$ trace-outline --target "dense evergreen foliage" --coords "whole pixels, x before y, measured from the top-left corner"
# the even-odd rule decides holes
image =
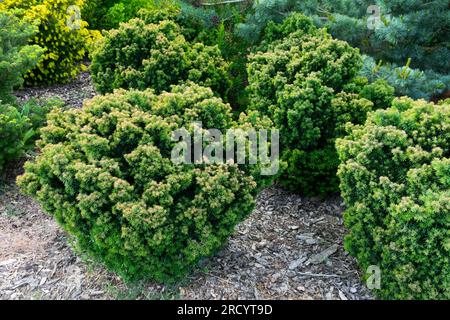
[[[137,16],[140,10],[145,9],[161,9],[172,5],[176,5],[176,1],[172,0],[85,0],[81,12],[83,17],[88,23],[90,29],[97,30],[101,30],[105,29],[107,30],[119,27],[120,23],[125,22]]]
[[[16,160],[25,152],[34,148],[34,142],[39,138],[40,128],[46,124],[46,116],[52,109],[60,109],[63,104],[59,99],[53,99],[49,100],[31,100],[21,105],[4,104],[0,102],[0,174],[7,163],[11,161]]]
[[[429,98],[433,95],[450,88],[449,64],[450,58],[450,46],[447,35],[450,31],[450,13],[448,0],[429,1],[415,0],[378,1],[360,0],[309,0],[305,1],[289,0],[261,0],[255,2],[246,22],[237,26],[236,32],[246,39],[255,42],[260,39],[264,29],[271,21],[280,22],[284,20],[290,12],[301,12],[311,16],[319,27],[327,27],[328,31],[335,37],[349,42],[353,46],[358,47],[366,54],[375,59],[375,66],[369,58],[362,74],[369,78],[385,79],[398,90],[399,95],[407,94],[415,98]],[[381,70],[375,67],[381,61],[384,66]],[[376,5],[376,11],[371,11],[371,5]]]
[[[228,76],[228,64],[223,60],[220,50],[216,47],[206,46],[201,43],[189,43],[181,33],[181,27],[172,21],[166,20],[156,23],[148,23],[144,20],[137,18],[130,20],[127,24],[122,24],[118,30],[113,30],[107,33],[102,44],[94,54],[91,69],[94,82],[98,91],[102,93],[111,92],[117,88],[131,88],[140,89],[153,88],[157,93],[170,90],[170,86],[188,81],[192,81],[211,88],[222,97],[226,97],[230,84]]]
[[[249,84],[250,108],[259,110],[270,117],[281,132],[282,159],[288,163],[288,168],[281,180],[286,187],[300,193],[325,195],[339,190],[336,175],[338,160],[334,145],[335,138],[341,135],[346,122],[361,123],[365,121],[366,113],[375,108],[384,107],[390,103],[393,97],[393,91],[385,83],[379,82],[368,86],[363,79],[358,79],[356,75],[362,63],[358,50],[350,47],[347,43],[334,39],[323,30],[317,29],[309,18],[299,14],[293,14],[281,24],[270,24],[266,31],[266,36],[258,50],[262,50],[250,55],[248,68]],[[377,105],[372,102],[366,98],[374,99]],[[363,90],[365,95],[359,95]]]
[[[381,288],[374,293],[384,299],[450,299],[450,157],[450,43],[450,4],[448,0],[303,0],[248,0],[236,1],[206,0],[0,0],[0,171],[27,152],[32,158],[17,181],[23,191],[37,200],[75,240],[80,251],[103,262],[125,279],[149,278],[156,281],[177,280],[221,248],[236,227],[253,210],[257,193],[277,179],[282,186],[302,195],[327,197],[340,191],[347,205],[344,220],[349,232],[345,240],[345,249],[357,259],[364,272],[373,265],[381,268]],[[84,102],[82,109],[62,109],[61,100],[29,100],[24,103],[14,98],[14,90],[24,85],[50,85],[69,81],[85,68],[83,63],[91,59],[90,71],[98,96]],[[274,128],[279,129],[281,158],[262,163],[262,159],[277,150],[276,134],[265,145],[263,136]],[[193,153],[198,146],[209,151],[187,163],[179,161],[180,144]],[[230,143],[238,152],[231,157],[215,153],[217,145],[227,150]],[[236,141],[225,135],[216,140],[209,130],[224,133],[233,128]],[[182,131],[195,139],[182,145],[175,135]],[[252,142],[247,139],[254,130],[261,130]],[[268,167],[275,168],[274,175],[267,175]]]
[[[10,103],[14,101],[12,93],[14,88],[23,84],[23,77],[26,72],[35,66],[41,57],[43,52],[42,48],[36,45],[28,45],[28,40],[38,31],[32,25],[21,20],[11,13],[1,12],[0,15],[0,74],[2,78],[0,82],[0,103]]]
[[[22,154],[31,135],[29,120],[20,113],[15,106],[0,104],[0,173],[1,173],[5,164],[9,161],[17,158]]]
[[[194,135],[192,121],[201,121],[205,128],[217,128],[223,132],[235,126],[251,125],[251,122],[236,124],[232,118],[231,107],[214,96],[211,90],[191,84],[190,86],[179,86],[158,96],[151,91],[129,91],[119,90],[112,94],[97,97],[85,103],[84,108],[51,112],[48,125],[42,131],[42,139],[39,143],[42,152],[35,161],[27,163],[25,174],[17,180],[25,192],[36,197],[46,211],[53,215],[68,233],[76,237],[80,248],[103,261],[111,268],[126,278],[147,277],[160,281],[176,278],[184,274],[201,259],[210,255],[220,248],[239,222],[251,212],[258,186],[253,177],[242,170],[248,170],[234,164],[217,163],[175,164],[171,159],[171,153],[176,143],[172,138],[173,130],[184,128]]]
[[[450,299],[450,293],[450,192],[450,104],[437,105],[428,104],[424,101],[414,101],[409,98],[401,98],[393,102],[392,108],[371,113],[364,125],[351,127],[350,133],[346,138],[337,140],[337,146],[342,163],[339,168],[342,194],[348,207],[345,216],[345,222],[350,232],[345,241],[345,248],[356,257],[365,271],[371,264],[381,267],[381,288],[378,293],[382,298],[397,299]]]
[[[27,42],[38,30],[32,25],[20,19],[11,12],[0,12],[0,73],[1,77],[0,86],[0,174],[6,163],[19,157],[26,151],[32,147],[35,140],[38,136],[39,128],[44,124],[46,115],[53,107],[61,105],[56,101],[30,101],[25,104],[20,105],[13,94],[13,89],[23,84],[23,77],[27,71],[35,67],[42,55],[43,51],[38,45],[28,45]]]
[[[85,66],[81,63],[87,53],[88,47],[100,37],[99,31],[88,31],[86,22],[78,18],[77,11],[83,4],[83,0],[4,0],[0,5],[0,10],[8,11],[18,16],[23,21],[37,26],[38,32],[29,40],[30,44],[38,45],[44,50],[43,55],[36,66],[24,76],[26,84],[30,85],[64,83],[77,75]]]

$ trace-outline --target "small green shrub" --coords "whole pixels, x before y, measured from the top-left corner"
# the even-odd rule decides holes
[[[94,53],[91,68],[93,80],[98,91],[102,93],[111,92],[117,88],[124,88],[145,89],[149,87],[153,89],[158,93],[170,90],[170,86],[190,81],[212,88],[217,93],[225,97],[229,87],[229,80],[227,72],[227,63],[222,59],[220,51],[217,47],[211,47],[198,43],[192,44],[188,43],[180,32],[180,27],[172,21],[163,21],[156,24],[146,24],[142,19],[134,19],[125,24],[122,24],[118,30],[111,30],[106,35],[104,41],[99,50]]]
[[[25,149],[25,146],[32,135],[32,130],[30,124],[29,119],[21,114],[16,108],[10,105],[6,105],[0,104],[0,172],[2,172],[4,166],[7,162],[17,158],[22,154]]]
[[[246,70],[247,54],[249,44],[236,36],[233,31],[236,24],[242,21],[243,17],[237,8],[232,5],[222,6],[199,6],[195,3],[188,3],[185,1],[180,1],[175,5],[165,6],[161,8],[140,11],[138,16],[147,23],[159,23],[165,20],[171,20],[178,24],[181,28],[181,32],[187,41],[194,43],[199,42],[209,46],[218,46],[223,57],[229,64],[228,72],[231,82],[227,97],[229,102],[235,111],[245,111],[245,106],[248,100],[246,95],[245,88],[247,84]]]
[[[450,299],[450,113],[450,105],[433,105],[422,100],[416,101],[406,97],[395,100],[390,109],[377,111],[370,114],[365,124],[349,127],[349,136],[337,140],[337,149],[342,163],[339,168],[342,194],[348,207],[344,217],[349,233],[345,240],[345,248],[357,258],[364,271],[371,265],[378,265],[381,270],[381,288],[378,292],[380,297],[390,299]]]
[[[337,167],[339,163],[334,144],[335,139],[343,134],[345,122],[361,123],[365,121],[366,113],[374,108],[374,103],[365,98],[373,99],[377,107],[382,107],[393,99],[393,90],[382,81],[369,85],[366,80],[355,77],[361,65],[361,58],[358,51],[342,41],[332,39],[324,30],[316,29],[310,19],[300,14],[295,14],[288,17],[282,25],[270,24],[265,33],[266,37],[259,47],[257,52],[250,55],[248,64],[250,108],[258,110],[269,116],[280,131],[281,137],[282,159],[288,163],[287,170],[280,181],[291,190],[309,195],[322,195],[338,191]]]
[[[176,278],[188,272],[194,265],[220,248],[239,222],[250,213],[254,205],[253,197],[258,189],[249,169],[235,164],[174,164],[170,158],[175,143],[172,139],[173,130],[184,128],[193,133],[192,121],[201,121],[204,128],[216,128],[223,132],[230,127],[244,127],[255,123],[262,127],[267,120],[257,121],[254,114],[241,117],[241,124],[233,123],[231,107],[215,97],[210,89],[191,84],[176,87],[169,93],[165,92],[158,96],[150,90],[142,91],[116,90],[114,94],[96,97],[86,102],[82,109],[72,109],[64,112],[56,111],[50,114],[48,124],[42,131],[42,140],[38,142],[42,152],[35,161],[26,163],[26,173],[17,180],[24,191],[37,199],[48,213],[52,214],[68,233],[76,237],[79,247],[84,251],[105,262],[107,266],[127,279],[146,277],[160,281]]]
[[[25,152],[33,147],[35,141],[39,136],[40,129],[45,123],[47,114],[54,108],[61,108],[63,103],[59,100],[54,99],[49,101],[37,100],[31,100],[18,107],[10,105],[0,104],[0,172],[2,171],[5,164],[9,161],[17,159]]]
[[[0,5],[0,9],[13,12],[21,19],[26,22],[31,23],[37,26],[38,32],[29,41],[30,44],[40,46],[44,51],[43,55],[36,67],[29,71],[24,77],[27,85],[63,83],[74,77],[77,73],[86,67],[81,63],[87,53],[87,48],[101,37],[98,31],[89,31],[87,28],[87,23],[77,17],[77,10],[83,6],[83,0],[4,0]]]
[[[18,86],[22,85],[24,74],[35,66],[42,55],[43,51],[38,45],[27,45],[28,40],[36,33],[36,28],[32,25],[18,18],[15,11],[5,11],[0,12],[0,74],[2,78],[0,82],[0,173],[7,162],[18,158],[33,145],[38,136],[39,128],[44,124],[46,115],[50,109],[60,104],[53,101],[30,101],[22,105],[17,104],[17,99],[13,96],[13,89]],[[6,4],[0,2],[0,9],[4,9],[1,6]]]
[[[11,13],[1,12],[0,15],[0,74],[2,78],[0,82],[0,103],[13,103],[15,99],[12,94],[13,88],[20,86],[23,82],[23,77],[25,73],[36,65],[42,54],[43,50],[39,47],[35,45],[27,45],[28,40],[35,34],[36,30],[33,26],[20,20]]]
[[[28,118],[32,127],[34,131],[33,142],[39,137],[40,132],[40,128],[46,125],[47,116],[52,110],[57,109],[64,109],[64,102],[60,98],[56,97],[57,98],[43,99],[30,99],[24,103],[22,103],[18,109],[22,114]]]

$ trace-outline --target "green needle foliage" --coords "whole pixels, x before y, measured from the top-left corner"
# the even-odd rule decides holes
[[[235,225],[243,220],[254,208],[254,197],[258,191],[258,180],[264,186],[272,177],[254,179],[247,167],[234,164],[175,164],[171,159],[171,153],[176,143],[172,139],[173,130],[184,128],[193,134],[192,122],[201,121],[204,128],[216,128],[223,132],[232,127],[264,126],[265,121],[257,121],[254,114],[247,117],[243,115],[240,123],[233,123],[231,106],[214,96],[212,90],[192,84],[173,87],[172,92],[155,95],[151,90],[141,91],[116,90],[114,94],[96,97],[86,102],[83,108],[64,111],[55,111],[50,114],[47,127],[42,130],[42,140],[38,141],[42,152],[35,161],[26,163],[24,175],[18,178],[18,183],[26,193],[36,198],[47,212],[54,216],[67,232],[76,238],[81,249],[104,262],[110,269],[117,272],[126,279],[149,278],[159,281],[174,280],[184,275],[201,260],[215,253],[233,232]]]
[[[387,107],[393,98],[393,89],[383,82],[368,85],[367,80],[356,77],[362,63],[358,50],[351,47],[345,42],[334,39],[323,30],[316,28],[311,19],[299,14],[293,14],[281,24],[270,24],[265,33],[265,37],[257,52],[250,56],[248,65],[250,108],[258,110],[267,115],[273,120],[276,127],[280,129],[282,158],[289,165],[281,180],[286,187],[294,191],[309,195],[324,195],[338,191],[338,182],[336,172],[339,163],[334,144],[335,139],[343,134],[343,128],[346,122],[364,123],[367,112],[373,109]]]
[[[94,54],[91,68],[93,80],[98,91],[102,93],[111,92],[116,88],[139,89],[153,88],[157,93],[170,90],[170,86],[192,81],[200,85],[209,87],[220,96],[225,97],[230,85],[228,74],[228,65],[221,56],[220,50],[216,47],[206,46],[201,43],[190,44],[181,33],[181,27],[172,21],[166,20],[155,23],[146,23],[143,19],[136,18],[120,26],[119,30],[112,30],[107,33],[101,46]]]
[[[50,109],[60,104],[54,101],[44,102],[30,101],[23,105],[19,106],[13,94],[13,89],[22,85],[24,75],[37,64],[42,55],[43,51],[39,46],[27,44],[30,38],[36,33],[37,29],[33,26],[21,20],[11,12],[0,12],[0,75],[2,78],[0,82],[0,174],[6,163],[16,159],[33,146],[34,141],[37,139],[40,127],[45,123],[45,118]]]
[[[51,100],[31,100],[20,106],[0,103],[0,173],[8,162],[18,159],[25,152],[33,148],[35,142],[39,137],[41,127],[45,125],[46,121],[46,116],[53,108],[61,108],[63,104],[59,99],[53,99]]]
[[[448,0],[424,1],[418,0],[305,0],[255,0],[252,9],[248,11],[246,21],[236,26],[236,33],[245,39],[257,43],[263,36],[266,27],[271,21],[281,23],[291,12],[299,12],[311,17],[317,26],[326,28],[333,37],[349,42],[352,46],[360,48],[361,52],[369,56],[364,62],[365,67],[362,71],[362,75],[372,80],[383,79],[396,88],[397,95],[407,95],[416,98],[429,98],[450,88],[450,45],[448,35],[450,31],[450,13]],[[378,12],[370,12],[369,7],[377,5]]]
[[[28,45],[28,42],[38,29],[28,23],[22,21],[11,12],[0,12],[0,74],[2,78],[0,82],[0,103],[13,103],[15,99],[12,94],[13,88],[20,87],[23,83],[23,76],[37,64],[43,53],[43,49],[36,45]]]
[[[405,97],[394,101],[391,108],[371,113],[364,125],[349,126],[349,136],[337,140],[337,149],[342,163],[339,168],[342,194],[348,207],[344,217],[346,225],[350,232],[345,241],[345,248],[357,258],[364,271],[371,265],[379,266],[381,270],[381,289],[377,292],[380,297],[388,299],[450,299],[450,108],[449,104],[436,105],[410,99]]]

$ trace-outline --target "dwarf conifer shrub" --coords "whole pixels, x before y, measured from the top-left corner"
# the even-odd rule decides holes
[[[345,122],[364,123],[367,112],[375,108],[384,106],[393,99],[393,90],[385,83],[381,81],[373,84],[367,84],[367,80],[356,77],[361,65],[361,58],[357,49],[352,48],[345,42],[333,39],[323,30],[317,29],[307,17],[299,14],[293,14],[281,25],[271,24],[265,32],[266,38],[256,52],[250,55],[248,65],[250,108],[258,110],[269,116],[280,131],[280,141],[283,160],[287,162],[288,167],[280,181],[291,190],[309,195],[322,195],[338,191],[338,181],[336,172],[339,162],[334,143],[335,139],[343,134]],[[374,103],[366,98],[374,99]]]
[[[15,107],[8,105],[0,104],[0,173],[1,173],[5,164],[9,161],[15,159],[23,153],[26,144],[32,135],[32,131],[30,128],[30,124],[29,119],[21,114]]]
[[[40,46],[44,51],[42,56],[37,65],[24,76],[26,84],[31,85],[61,83],[66,82],[86,67],[81,63],[87,53],[89,45],[100,38],[100,33],[97,31],[88,31],[87,24],[79,15],[79,11],[83,4],[83,0],[4,0],[0,5],[0,10],[10,11],[17,15],[21,20],[35,25],[38,29],[37,33],[29,40],[29,44]]]
[[[12,105],[0,103],[0,174],[7,162],[17,159],[25,152],[33,148],[35,140],[39,137],[40,129],[46,122],[46,116],[53,108],[61,108],[63,104],[59,99],[53,99],[51,100],[30,100],[20,105]]]
[[[2,11],[0,14],[0,74],[1,78],[0,85],[0,173],[8,161],[15,160],[31,147],[38,136],[39,128],[44,124],[46,115],[52,107],[56,107],[56,101],[29,101],[20,105],[13,94],[13,89],[23,84],[23,77],[27,71],[35,67],[42,55],[43,49],[36,45],[28,45],[28,41],[37,31],[35,27],[29,23],[20,19],[11,11]]]
[[[340,187],[348,208],[344,217],[349,233],[345,240],[345,248],[357,258],[364,271],[373,264],[381,269],[381,287],[378,293],[380,297],[390,299],[450,299],[450,113],[450,104],[436,105],[427,103],[423,100],[415,101],[407,97],[394,100],[391,108],[371,113],[364,125],[350,126],[348,136],[337,140],[337,149],[342,163],[339,168]]]
[[[36,30],[32,25],[21,20],[11,13],[5,12],[0,12],[0,73],[1,77],[0,86],[0,103],[13,103],[15,99],[12,94],[14,88],[23,84],[23,77],[26,72],[34,67],[39,60],[43,52],[41,47],[34,45],[28,45],[29,39],[35,34]]]
[[[450,88],[449,64],[450,56],[450,48],[448,40],[448,30],[450,29],[449,4],[448,0],[427,1],[415,0],[312,0],[260,0],[251,2],[253,7],[248,13],[244,23],[238,25],[236,31],[241,37],[255,43],[259,41],[264,34],[264,30],[267,25],[274,22],[282,22],[290,13],[300,12],[312,18],[315,25],[326,28],[333,37],[348,42],[353,46],[358,47],[364,55],[362,68],[360,74],[372,80],[383,79],[395,88],[397,96],[429,99],[444,92]]]
[[[208,257],[221,247],[236,225],[250,213],[254,205],[254,197],[258,189],[249,169],[236,164],[215,163],[177,164],[171,160],[172,151],[178,142],[172,139],[174,130],[184,128],[193,134],[193,122],[201,122],[204,128],[214,128],[223,131],[234,126],[242,128],[249,125],[264,126],[267,120],[257,121],[255,115],[241,116],[241,123],[233,123],[231,107],[215,96],[210,89],[191,84],[176,87],[169,93],[165,92],[158,96],[151,91],[117,90],[112,94],[96,97],[86,102],[83,108],[54,112],[49,115],[48,126],[42,129],[42,140],[38,142],[42,152],[33,162],[26,163],[25,174],[18,178],[18,183],[26,193],[35,197],[47,212],[54,216],[67,232],[76,238],[79,246],[82,250],[105,262],[107,266],[127,279],[146,277],[160,281],[176,278],[184,274],[203,258]]]
[[[180,84],[189,81],[211,88],[221,96],[225,96],[230,85],[227,70],[228,66],[221,56],[220,50],[216,47],[205,46],[201,43],[192,44],[186,41],[179,26],[171,21],[162,21],[155,24],[151,23],[147,24],[144,20],[137,18],[121,25],[119,29],[109,31],[98,51],[94,53],[91,69],[94,82],[98,91],[102,93],[111,92],[117,88],[128,88],[141,89],[152,88],[157,93],[170,90],[170,86]]]

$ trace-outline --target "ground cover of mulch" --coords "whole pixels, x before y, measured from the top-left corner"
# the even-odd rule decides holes
[[[58,97],[62,100],[69,106],[78,108],[81,107],[84,100],[91,98],[96,94],[88,71],[79,74],[74,80],[67,84],[63,85],[57,85],[46,87],[41,87],[27,88],[16,91],[15,94],[19,101],[25,101],[31,98],[40,98],[45,99],[54,97]]]
[[[15,184],[15,178],[21,171],[22,161],[11,166],[1,178],[3,183],[0,187],[0,299],[341,299],[372,299],[372,295],[361,280],[361,274],[354,259],[343,250],[343,238],[346,233],[342,218],[344,206],[339,196],[326,199],[307,198],[287,192],[276,186],[266,189],[258,196],[256,208],[246,221],[240,224],[221,252],[216,256],[204,261],[199,268],[181,283],[166,285],[156,284],[149,282],[125,283],[118,277],[83,255],[74,253],[70,238],[61,230],[50,216],[44,213],[37,202],[21,194]],[[68,85],[20,90],[16,94],[21,100],[59,96],[71,107],[81,107],[83,100],[95,94],[87,71]]]

